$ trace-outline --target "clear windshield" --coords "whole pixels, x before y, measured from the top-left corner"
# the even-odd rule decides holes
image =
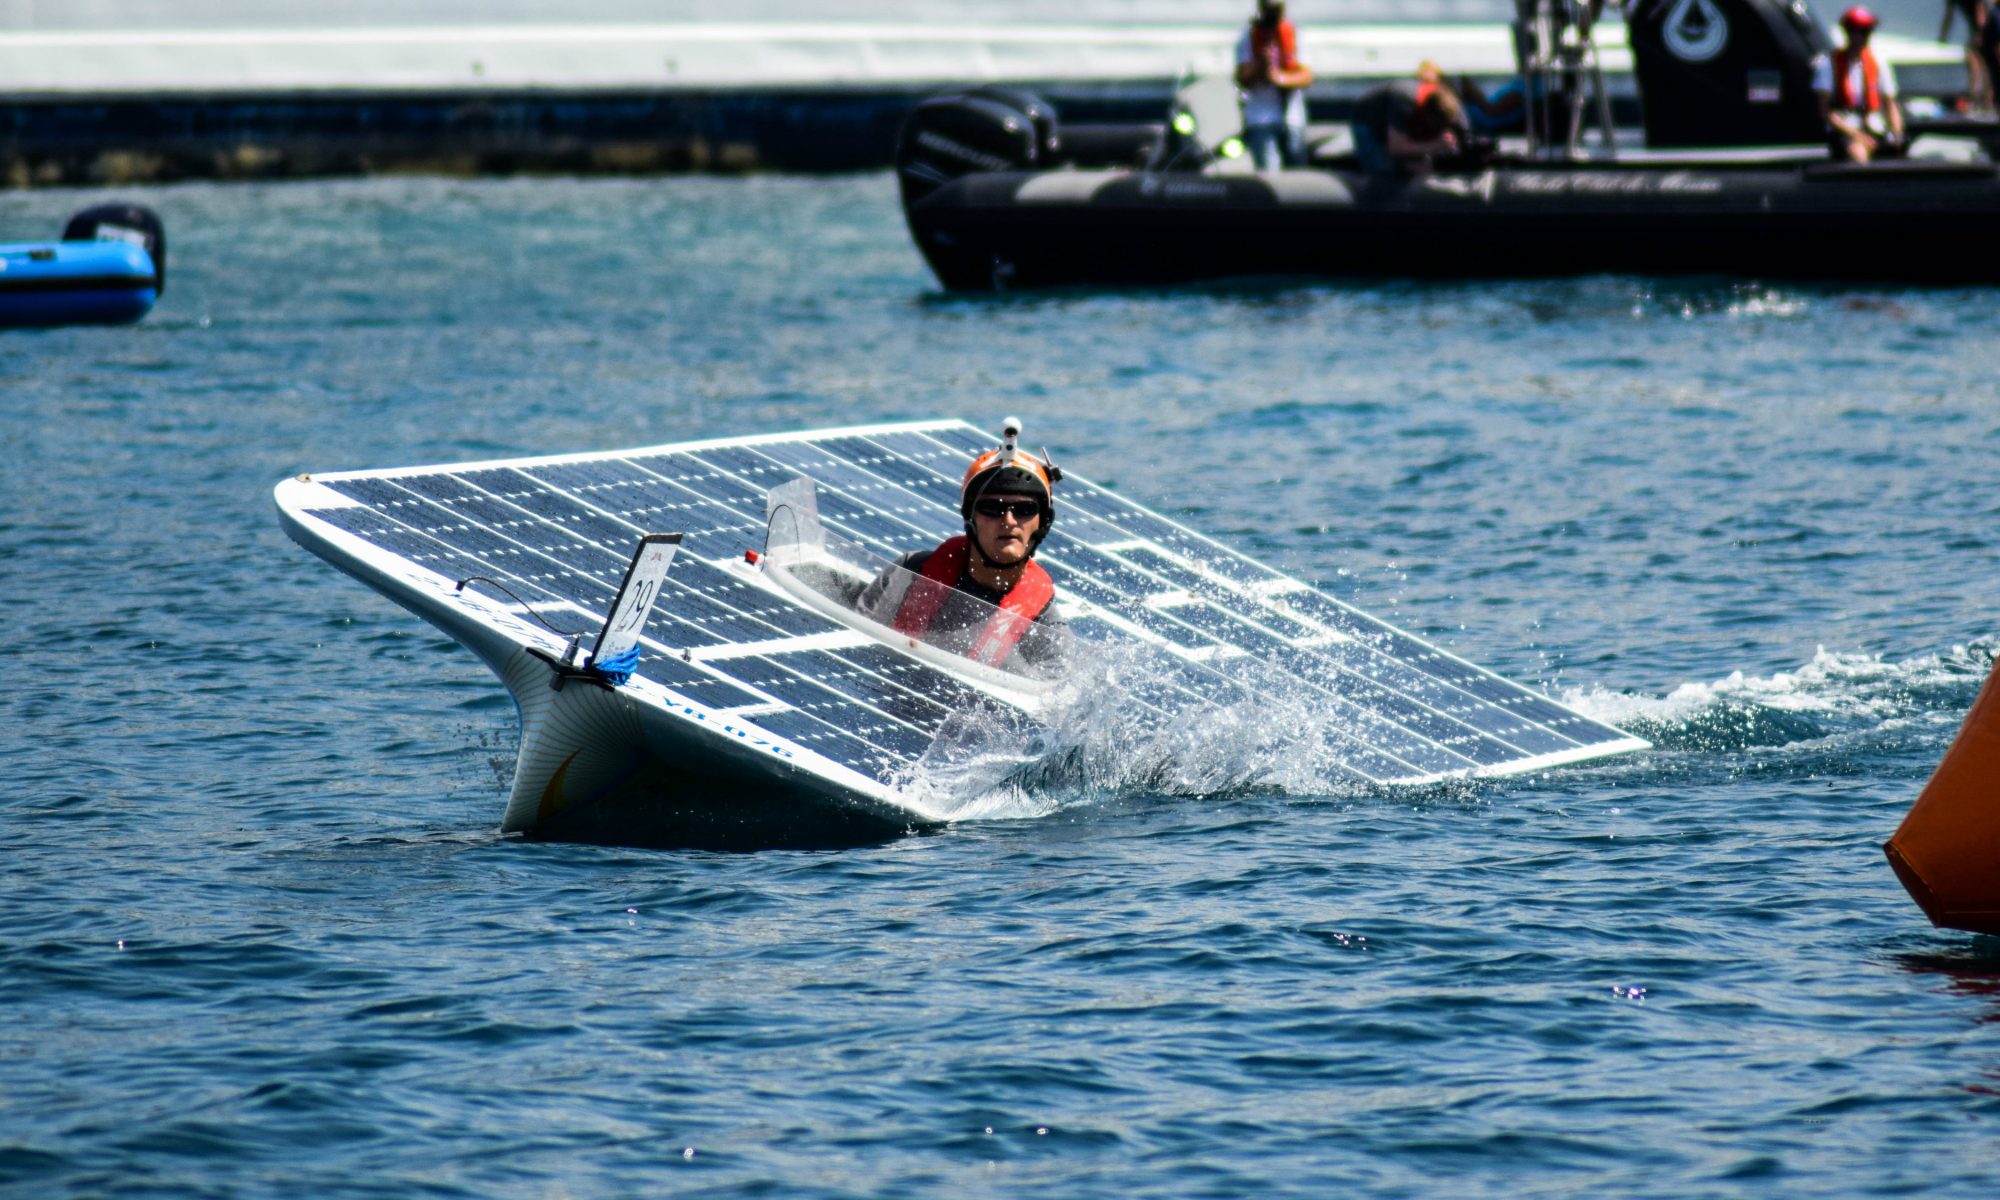
[[[955,660],[938,664],[959,671],[983,667],[1004,672],[1020,681],[1047,679],[1059,673],[1068,650],[1067,632],[1051,612],[1039,620],[1006,610],[985,599],[903,567],[884,554],[829,534],[819,522],[816,491],[810,480],[799,479],[772,489],[767,498],[767,538],[764,570],[796,595],[821,601],[815,607],[837,609],[848,624],[859,624],[885,641],[941,651]]]

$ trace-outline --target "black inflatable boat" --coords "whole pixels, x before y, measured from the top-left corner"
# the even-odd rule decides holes
[[[955,290],[1182,281],[1257,274],[1520,276],[1618,271],[1982,283],[2000,279],[2000,268],[1975,250],[2000,226],[2000,180],[1991,161],[1969,140],[1948,157],[1913,157],[1862,165],[1830,161],[1811,81],[1811,59],[1832,44],[1803,5],[1765,0],[1636,0],[1627,13],[1645,119],[1643,149],[1579,141],[1589,106],[1588,63],[1572,59],[1546,94],[1568,98],[1524,149],[1441,163],[1422,173],[1379,176],[1360,171],[1351,156],[1323,146],[1310,167],[1259,173],[1212,137],[1205,139],[1186,100],[1164,127],[1082,131],[1074,150],[1051,109],[1031,94],[996,88],[971,89],[922,102],[905,125],[897,160],[905,212],[914,239],[944,287]],[[1700,40],[1675,23],[1703,22]]]

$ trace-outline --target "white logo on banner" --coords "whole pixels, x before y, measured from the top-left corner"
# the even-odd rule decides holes
[[[1705,63],[1717,57],[1726,47],[1729,33],[1727,21],[1712,0],[1679,0],[1663,24],[1664,41],[1670,52],[1682,61],[1694,64]]]

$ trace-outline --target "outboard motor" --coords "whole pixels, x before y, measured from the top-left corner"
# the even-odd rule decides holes
[[[138,245],[146,251],[154,266],[154,291],[163,294],[166,269],[166,242],[163,225],[158,216],[148,208],[135,204],[113,203],[89,207],[73,215],[61,235],[61,241],[124,241]]]
[[[950,180],[973,172],[1031,170],[1053,158],[1057,147],[1054,109],[1029,93],[1001,87],[984,87],[970,91],[928,98],[915,106],[901,128],[897,156],[897,172],[905,209]]]
[[[1040,96],[1022,89],[998,85],[983,85],[969,92],[971,96],[992,100],[1012,108],[1028,117],[1034,130],[1037,150],[1037,166],[1050,167],[1062,154],[1062,145],[1058,132],[1058,121],[1055,109]]]
[[[1826,133],[1811,86],[1813,57],[1833,51],[1832,43],[1802,0],[1638,0],[1627,9],[1628,34],[1642,100],[1647,145],[1656,148],[1768,145],[1823,142]]]

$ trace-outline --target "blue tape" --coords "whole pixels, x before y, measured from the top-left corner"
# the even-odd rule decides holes
[[[640,649],[635,645],[623,653],[607,660],[593,659],[589,667],[592,671],[602,676],[614,685],[623,685],[635,671],[640,659]]]

